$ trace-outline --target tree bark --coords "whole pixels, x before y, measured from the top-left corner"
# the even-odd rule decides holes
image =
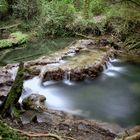
[[[18,102],[19,99],[22,93],[23,88],[24,72],[24,65],[22,62],[19,64],[19,68],[14,82],[7,96],[0,109],[2,110],[0,112],[3,117],[7,117],[5,116],[12,117],[18,117],[19,110],[17,106]]]

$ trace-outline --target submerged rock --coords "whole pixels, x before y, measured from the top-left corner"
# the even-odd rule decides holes
[[[42,95],[33,93],[33,94],[30,95],[24,98],[22,102],[23,108],[27,110],[31,110],[44,111],[47,109],[45,105],[45,103],[46,97]]]

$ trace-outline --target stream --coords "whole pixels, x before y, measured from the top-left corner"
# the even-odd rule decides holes
[[[140,124],[140,109],[139,111],[140,105],[140,65],[131,63],[118,59],[110,59],[110,62],[108,64],[108,68],[103,71],[99,77],[93,80],[87,80],[79,82],[74,82],[70,81],[69,76],[66,76],[63,81],[56,82],[52,81],[44,82],[46,83],[41,84],[41,80],[38,76],[24,82],[24,88],[26,89],[26,93],[22,97],[22,98],[28,95],[32,92],[41,94],[46,96],[47,99],[46,102],[47,107],[52,109],[61,110],[75,114],[83,117],[89,119],[94,119],[112,123],[116,123],[122,126],[122,127],[126,127],[135,125]]]

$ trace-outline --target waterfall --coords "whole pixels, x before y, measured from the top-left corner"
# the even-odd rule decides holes
[[[105,69],[103,73],[106,75],[113,77],[116,77],[118,73],[122,72],[124,69],[123,67],[119,66],[119,67],[115,65],[112,64],[115,62],[121,62],[119,61],[121,60],[117,59],[110,58],[108,62],[107,63],[107,69]]]
[[[64,77],[63,82],[68,85],[73,85],[74,84],[71,80],[71,72],[70,71],[66,71],[64,75]]]

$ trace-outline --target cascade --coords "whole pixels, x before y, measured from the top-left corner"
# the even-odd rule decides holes
[[[63,82],[68,85],[73,85],[74,84],[71,80],[71,74],[70,70],[68,71],[66,71],[64,77]]]

